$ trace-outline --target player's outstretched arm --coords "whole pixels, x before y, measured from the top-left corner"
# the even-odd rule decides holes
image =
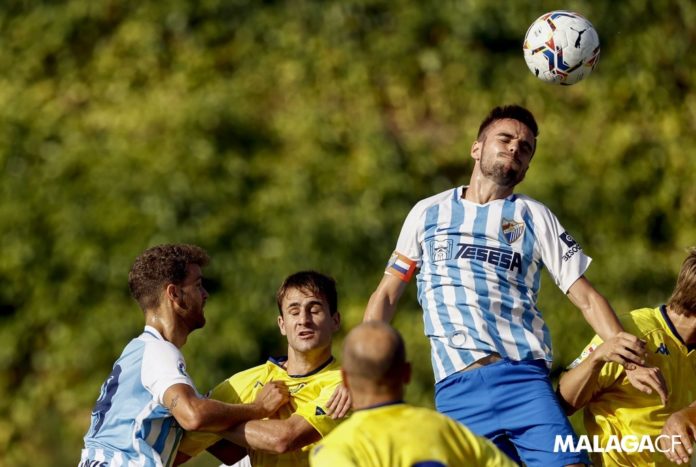
[[[231,430],[221,433],[224,438],[238,445],[257,450],[280,454],[296,450],[313,443],[321,439],[321,434],[306,420],[301,416],[296,414],[286,419],[280,420],[276,419],[258,420],[253,420],[237,425]]]
[[[696,442],[696,400],[691,405],[672,414],[666,421],[661,433],[660,439],[665,456],[672,462],[688,464],[689,458],[693,453],[692,445]]]
[[[364,321],[368,321],[375,320],[387,322],[391,321],[396,311],[396,306],[408,283],[398,277],[385,273],[377,288],[370,298],[364,314]]]
[[[254,402],[247,404],[229,404],[212,399],[200,398],[191,386],[184,384],[174,384],[164,392],[164,404],[170,411],[180,425],[187,431],[210,431],[215,432],[225,430],[232,426],[245,421],[264,418],[274,413],[289,400],[289,394],[286,386],[281,383],[272,382],[265,385]]]
[[[586,405],[600,389],[598,382],[601,370],[607,362],[615,362],[621,358],[620,353],[622,349],[631,342],[634,336],[625,332],[621,332],[596,347],[585,359],[576,366],[563,374],[559,382],[558,393],[564,402],[566,412],[570,415]],[[665,404],[667,396],[666,384],[659,368],[636,367],[633,371],[627,371],[627,376],[635,387],[649,394],[654,390],[658,393]]]
[[[642,365],[646,356],[645,342],[630,334],[625,332],[614,311],[604,296],[599,293],[585,277],[581,276],[569,289],[567,294],[572,303],[581,310],[585,319],[602,340],[607,341],[620,333],[624,332],[625,338],[621,340],[621,346],[614,348],[611,354],[611,360],[624,365],[631,363],[638,365]]]

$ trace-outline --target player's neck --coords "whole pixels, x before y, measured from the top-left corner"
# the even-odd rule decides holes
[[[671,307],[667,307],[667,313],[675,329],[685,344],[690,345],[696,344],[696,316],[691,316],[674,312]]]
[[[505,198],[511,195],[514,191],[514,187],[503,187],[487,179],[478,171],[474,171],[471,177],[469,186],[465,188],[462,197],[468,201],[478,204],[485,204],[492,201]]]
[[[354,410],[358,410],[392,403],[403,399],[403,394],[377,393],[361,390],[356,391],[351,391],[352,402],[351,403]]]
[[[312,372],[328,361],[331,357],[331,346],[321,349],[316,349],[306,352],[300,352],[288,347],[288,358],[285,367],[286,370],[289,375],[304,375]]]
[[[146,324],[156,329],[161,334],[164,339],[173,344],[178,348],[181,348],[186,342],[189,331],[178,324],[171,314],[162,309],[151,311],[146,312]]]

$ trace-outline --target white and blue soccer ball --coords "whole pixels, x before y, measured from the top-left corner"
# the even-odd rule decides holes
[[[541,16],[532,23],[525,36],[523,47],[524,57],[528,67],[535,76],[545,82],[563,85],[573,85],[589,75],[596,66],[600,56],[600,44],[598,35],[592,24],[584,17],[574,12],[558,10],[550,12]]]

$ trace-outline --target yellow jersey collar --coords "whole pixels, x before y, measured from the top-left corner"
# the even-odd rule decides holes
[[[676,329],[669,316],[667,312],[666,306],[664,304],[659,307],[662,317],[670,332],[687,350],[689,352],[696,349],[696,344],[692,345],[687,345],[682,338]]]

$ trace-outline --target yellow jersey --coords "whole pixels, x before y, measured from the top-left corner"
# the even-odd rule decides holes
[[[340,420],[335,420],[325,414],[327,401],[336,389],[342,382],[339,364],[332,358],[314,371],[305,375],[289,375],[282,365],[284,360],[270,359],[264,364],[236,374],[216,386],[209,395],[210,398],[233,404],[253,402],[264,384],[272,380],[285,382],[291,395],[291,403],[282,407],[277,418],[286,419],[295,414],[301,416],[323,436],[337,426]],[[252,465],[272,467],[293,466],[309,466],[308,455],[313,445],[309,445],[300,450],[279,454],[250,450],[249,454]],[[193,457],[222,439],[218,434],[206,432],[187,432],[182,440],[179,451]]]
[[[437,466],[468,466],[512,467],[516,465],[488,440],[475,435],[462,425],[444,415],[429,409],[412,406],[399,401],[356,411],[348,419],[314,447],[310,456],[310,464],[314,467],[343,467],[348,466],[371,467],[412,467],[420,465]]]
[[[646,308],[635,310],[619,317],[625,330],[646,341],[647,356],[646,365],[660,368],[667,384],[669,395],[667,406],[663,405],[657,393],[647,394],[635,389],[629,382],[621,365],[613,362],[605,363],[598,378],[597,390],[584,410],[584,423],[590,439],[597,435],[598,446],[606,447],[616,440],[630,435],[640,441],[645,436],[650,436],[653,442],[660,434],[666,420],[672,413],[689,405],[696,399],[696,346],[687,346],[679,336],[667,314],[666,307]],[[652,466],[671,465],[663,454],[645,449],[640,452],[628,452],[617,449],[610,449],[603,453],[591,452],[592,461],[597,465],[618,466]],[[571,367],[583,361],[603,341],[596,335]],[[629,446],[628,451],[635,450]]]

